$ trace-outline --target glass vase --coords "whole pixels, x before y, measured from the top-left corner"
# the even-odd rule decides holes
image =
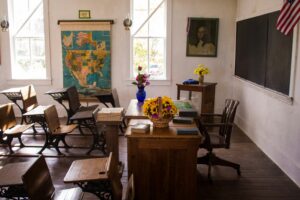
[[[199,84],[203,84],[204,82],[204,76],[202,75],[200,75],[198,79],[199,83]]]
[[[143,87],[138,87],[138,90],[136,94],[136,99],[137,97],[138,102],[144,102],[144,101],[146,97],[146,91],[143,89],[146,87],[141,86]]]

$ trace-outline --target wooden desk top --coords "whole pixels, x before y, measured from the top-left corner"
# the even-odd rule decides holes
[[[144,115],[142,109],[143,103],[140,103],[136,100],[138,99],[132,99],[130,102],[125,114],[124,118],[127,119],[148,119],[148,117]]]
[[[146,133],[132,133],[131,131],[131,127],[137,123],[144,123],[151,124],[152,126],[152,122],[150,120],[132,119],[130,122],[128,127],[125,133],[125,136],[133,138],[135,137],[140,138],[172,138],[176,139],[178,138],[193,139],[197,138],[200,140],[202,137],[199,131],[198,135],[187,135],[189,134],[183,135],[178,135],[177,133],[177,129],[180,128],[197,128],[196,124],[195,123],[191,124],[182,124],[170,122],[169,127],[167,128],[153,128],[151,125],[150,130],[150,132]]]
[[[140,103],[136,100],[138,99],[132,99],[130,102],[125,114],[124,118],[127,119],[148,119],[148,117],[144,115],[142,108],[143,107],[143,103]],[[186,105],[188,104],[191,106],[188,108],[192,108],[191,103],[190,101],[173,100],[176,106],[177,106],[181,107],[177,109],[180,109],[188,106]]]
[[[75,113],[70,119],[73,120],[82,120],[93,119],[93,112],[95,111],[91,110],[86,110],[88,111],[80,111]],[[96,107],[95,109],[97,109]]]
[[[20,93],[22,88],[23,87],[18,87],[14,88],[10,88],[5,90],[0,91],[0,93],[4,94],[7,93]]]
[[[30,162],[22,162],[14,163],[10,163],[6,165],[1,169],[0,170],[0,186],[4,187],[5,186],[12,186],[21,185],[23,184],[22,179],[22,175],[26,174],[25,173],[30,167],[33,163],[33,161],[28,161]]]
[[[25,113],[24,116],[37,116],[44,115],[44,110],[51,106],[52,105],[44,106],[40,106],[42,105],[38,106],[32,110]]]
[[[53,89],[49,91],[48,91],[44,94],[51,94],[66,93],[68,89],[69,88],[61,88],[59,89]]]
[[[107,173],[109,168],[110,162],[109,156],[104,158],[97,158],[73,161],[73,162],[64,178],[64,182],[67,183],[73,183],[91,181],[103,180],[107,180],[108,179],[108,175]]]
[[[195,91],[199,91],[201,92],[204,88],[213,86],[217,85],[217,83],[213,83],[205,82],[202,84],[175,84],[177,85],[177,89],[180,90]]]

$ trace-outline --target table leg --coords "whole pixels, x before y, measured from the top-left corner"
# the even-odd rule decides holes
[[[181,89],[177,88],[177,100],[181,99],[180,98],[180,90]]]

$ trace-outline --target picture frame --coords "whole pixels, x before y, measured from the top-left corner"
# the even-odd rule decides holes
[[[90,19],[91,18],[90,11],[91,10],[79,10],[79,19]]]
[[[198,18],[190,17],[188,18],[187,27],[187,39],[186,52],[186,56],[193,57],[217,57],[218,34],[219,18]]]

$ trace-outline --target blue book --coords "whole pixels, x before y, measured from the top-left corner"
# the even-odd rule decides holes
[[[185,109],[179,110],[179,116],[182,117],[194,117],[194,118],[198,116],[198,114],[197,110],[196,110],[192,108],[188,109]]]
[[[193,118],[189,117],[174,117],[173,119],[173,123],[189,124],[192,124],[193,122]]]
[[[199,133],[199,132],[198,128],[178,128],[177,131],[177,135],[198,135]]]

